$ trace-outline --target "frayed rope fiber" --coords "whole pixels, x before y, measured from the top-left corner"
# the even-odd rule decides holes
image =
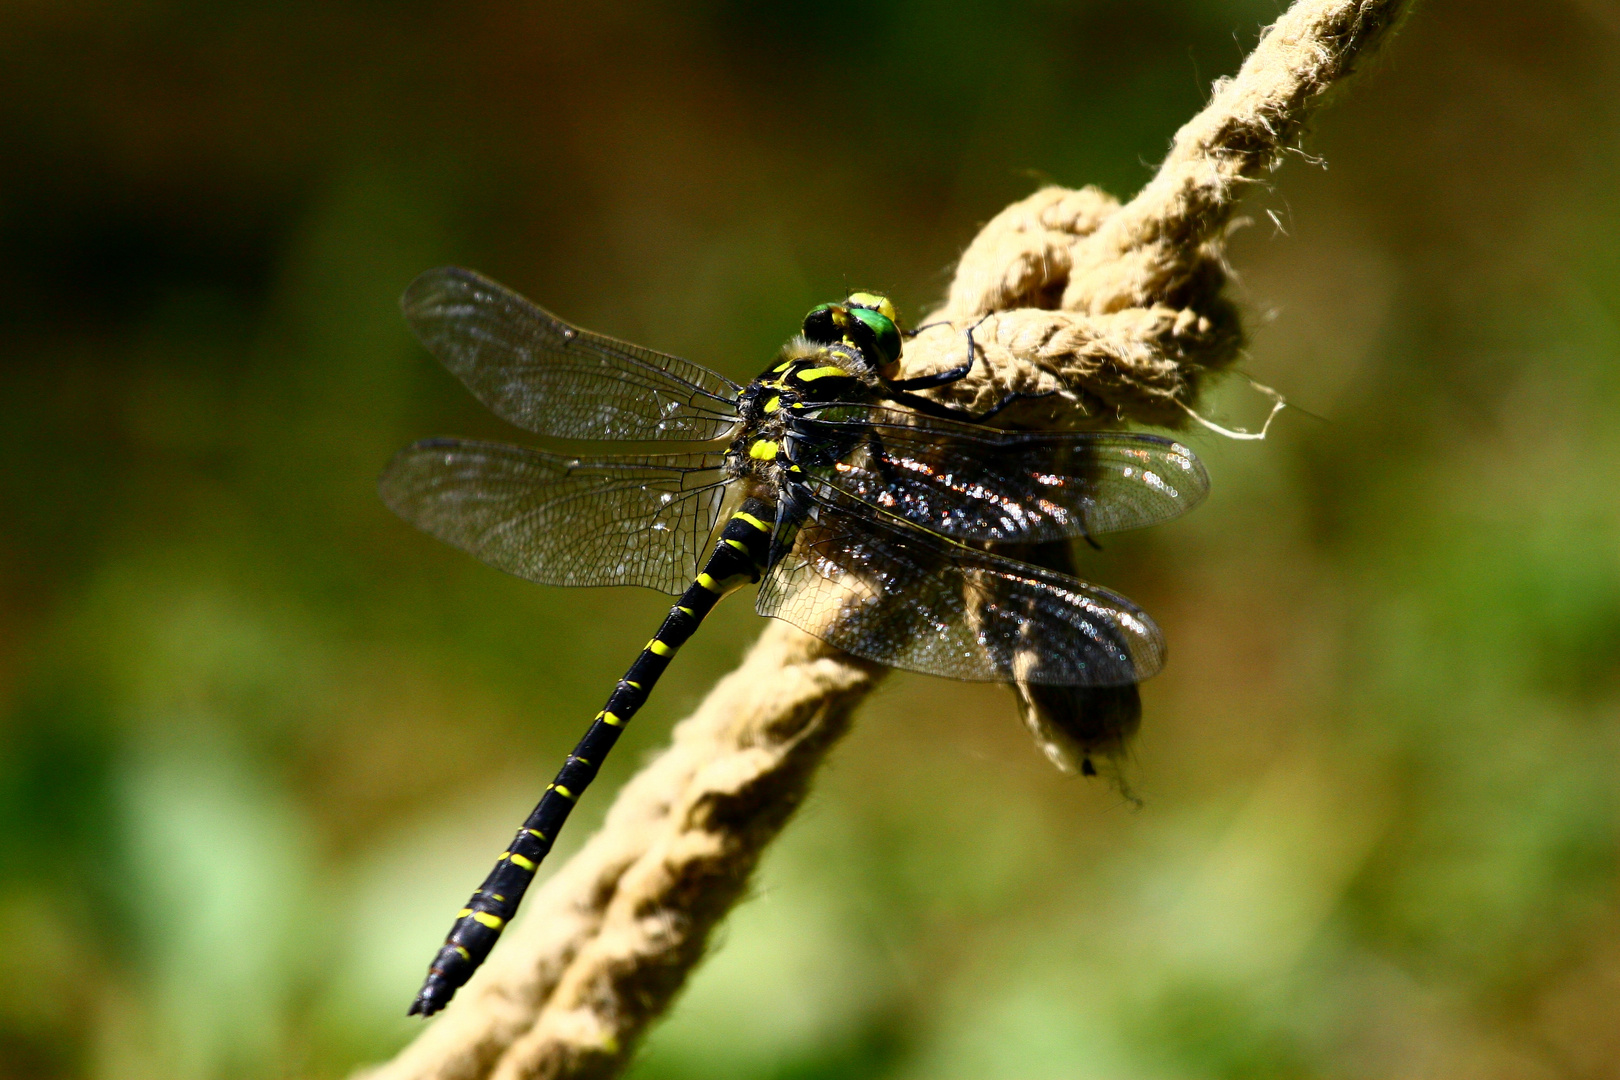
[[[1217,82],[1209,105],[1180,130],[1155,178],[1126,205],[1094,189],[1046,188],[998,213],[965,250],[944,304],[918,323],[928,327],[906,344],[902,378],[951,369],[967,359],[968,329],[980,358],[969,377],[929,393],[943,402],[983,413],[1012,393],[1024,395],[996,417],[997,426],[1069,428],[1124,421],[1179,427],[1207,378],[1230,364],[1242,339],[1236,311],[1220,294],[1226,278],[1221,246],[1237,198],[1274,168],[1325,93],[1372,51],[1403,14],[1406,0],[1300,0],[1267,30],[1235,77]],[[671,747],[622,788],[600,831],[529,898],[525,915],[447,1011],[392,1061],[362,1074],[368,1080],[542,1080],[615,1077],[624,1069],[639,1038],[674,998],[706,950],[712,930],[741,896],[765,848],[801,802],[818,767],[884,669],[846,656],[786,624],[772,621],[745,659],[675,731]]]

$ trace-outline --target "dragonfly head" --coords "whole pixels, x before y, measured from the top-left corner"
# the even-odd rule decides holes
[[[855,292],[841,302],[820,305],[806,315],[802,332],[810,341],[822,344],[847,343],[859,348],[874,370],[893,364],[899,359],[902,343],[894,305],[886,296],[866,292]]]

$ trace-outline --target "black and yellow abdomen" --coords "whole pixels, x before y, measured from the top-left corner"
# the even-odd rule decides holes
[[[639,711],[671,660],[724,595],[758,581],[766,570],[777,507],[766,499],[750,497],[728,517],[714,549],[691,586],[685,591],[626,673],[486,879],[459,914],[409,1012],[430,1016],[443,1007],[483,962],[516,911],[539,866],[582,793],[589,786],[629,720]]]

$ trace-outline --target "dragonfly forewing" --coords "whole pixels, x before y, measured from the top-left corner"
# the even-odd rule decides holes
[[[407,290],[401,302],[408,323],[424,345],[492,411],[517,426],[555,439],[708,442],[728,437],[738,427],[738,385],[698,364],[574,327],[495,282],[460,267],[425,271]]]
[[[816,476],[827,486],[929,530],[958,539],[992,543],[1036,543],[1123,531],[1160,523],[1185,514],[1208,494],[1208,475],[1190,449],[1170,439],[1141,433],[996,431],[879,406],[839,405],[793,419],[794,427],[808,445],[837,447],[837,458],[817,462]]]

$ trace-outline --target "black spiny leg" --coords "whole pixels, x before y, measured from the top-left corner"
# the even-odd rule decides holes
[[[975,413],[959,407],[946,404],[918,395],[906,393],[890,394],[889,399],[907,406],[922,414],[965,423],[981,423],[989,420],[1015,402],[1039,399],[1057,394],[1058,390],[1040,394],[1025,394],[1017,392],[1009,392],[987,411],[980,413]]]
[[[911,392],[917,390],[928,389],[951,384],[964,378],[971,370],[978,356],[978,352],[973,334],[993,313],[987,313],[966,331],[968,353],[966,362],[956,368],[910,379],[887,382],[887,397],[925,415],[971,423],[985,422],[1015,402],[1048,396],[1056,391],[1038,395],[1009,392],[987,411],[977,414],[963,408],[943,403]]]
[[[692,586],[687,589],[615,689],[488,877],[459,914],[408,1014],[430,1016],[442,1009],[485,959],[513,914],[581,794],[591,782],[628,721],[643,705],[677,649],[684,644],[724,594],[760,579],[774,524],[776,507],[757,499],[748,499],[726,524],[718,544]]]
[[[909,379],[888,381],[887,386],[894,391],[903,392],[928,389],[951,384],[962,379],[971,371],[976,359],[976,344],[973,337],[974,331],[988,319],[991,313],[987,313],[966,331],[967,343],[967,359],[963,364],[955,368]],[[949,325],[945,323],[935,323],[919,328],[912,336],[932,326]]]

